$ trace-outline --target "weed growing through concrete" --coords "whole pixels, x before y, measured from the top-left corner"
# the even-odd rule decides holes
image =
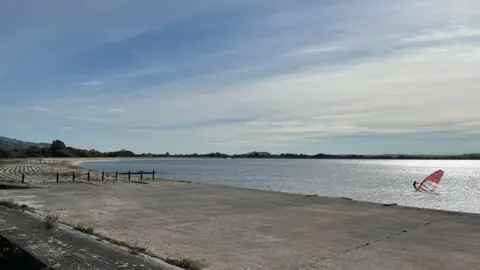
[[[98,240],[104,240],[112,244],[123,247],[128,248],[131,254],[136,255],[142,253],[158,258],[157,256],[147,251],[147,247],[141,247],[136,244],[130,244],[124,241],[117,240],[95,232],[93,227],[82,223],[78,223],[77,225],[73,227],[74,229],[84,233],[98,237],[97,241]],[[179,260],[168,258],[164,261],[170,264],[177,266],[187,270],[201,270],[204,266],[199,262],[191,259],[185,258]],[[50,215],[46,216],[49,217]],[[55,215],[58,218],[59,217]]]
[[[80,223],[78,224],[74,227],[74,229],[87,234],[93,235],[94,233],[94,228],[91,226],[85,225],[87,224]]]
[[[199,270],[203,268],[204,266],[199,262],[195,260],[186,258],[181,259],[177,260],[178,259],[167,258],[165,261],[170,264],[188,270]]]
[[[112,244],[128,248],[132,254],[145,253],[147,253],[147,249],[144,247],[140,247],[137,245],[133,245],[128,243],[124,241],[114,239],[103,235],[99,233],[94,232],[94,228],[80,223],[78,225],[73,228],[77,230],[90,235],[97,236],[99,239],[104,240]]]
[[[58,215],[53,213],[49,213],[44,219],[44,223],[45,229],[50,230],[56,227],[56,226],[58,222],[59,217]]]
[[[136,255],[140,253],[147,253],[147,249],[145,247],[141,247],[136,244],[134,245],[128,245],[129,250],[130,248],[130,253]]]

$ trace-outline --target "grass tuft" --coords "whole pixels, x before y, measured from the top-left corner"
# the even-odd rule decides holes
[[[58,222],[59,217],[58,215],[53,213],[49,213],[44,219],[44,225],[45,229],[50,230],[56,227]]]
[[[28,206],[25,204],[21,204],[16,203],[12,200],[1,200],[0,202],[0,206],[1,205],[8,208],[13,209],[19,209],[23,210],[28,209]]]
[[[184,258],[179,260],[170,258],[168,258],[164,261],[172,265],[188,270],[199,270],[203,268],[204,267],[201,263],[197,261],[192,259]]]
[[[93,235],[94,233],[94,228],[91,226],[82,223],[78,223],[74,228],[75,230],[88,234]]]
[[[135,254],[134,255],[141,253],[147,253],[147,249],[144,247],[138,247],[140,246],[130,244],[124,241],[114,239],[103,235],[98,233],[94,233],[92,228],[92,233],[89,233],[96,236],[103,240],[115,245],[124,247],[129,249],[131,254]]]

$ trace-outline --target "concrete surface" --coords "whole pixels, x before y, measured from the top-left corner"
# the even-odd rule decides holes
[[[6,190],[0,191],[0,199],[13,199],[19,203],[25,203],[35,208],[40,213],[57,212],[64,221],[75,224],[80,222],[93,225],[96,231],[113,238],[142,246],[162,257],[185,257],[200,260],[208,265],[209,269],[442,269],[469,269],[480,268],[480,215],[442,212],[430,210],[422,210],[339,199],[307,196],[202,184],[167,181],[157,181],[144,184],[123,182],[94,185],[64,183],[47,185],[44,189]]]
[[[105,242],[96,240],[92,237],[72,230],[65,226],[60,225],[50,230],[46,230],[41,219],[20,210],[13,210],[0,206],[0,235],[9,241],[35,257],[45,265],[64,270],[85,270],[136,269],[140,270],[155,269],[165,270],[180,269],[175,267],[166,265],[162,262],[155,259],[149,259],[142,256],[136,256],[129,253],[124,249],[110,245]]]

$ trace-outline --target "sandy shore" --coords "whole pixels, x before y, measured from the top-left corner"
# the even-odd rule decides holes
[[[190,158],[174,157],[110,157],[112,158],[106,157],[93,157],[91,158],[36,158],[14,159],[0,159],[0,164],[25,164],[44,163],[48,164],[53,163],[57,163],[74,165],[78,165],[82,163],[91,162],[109,162],[131,160],[177,160],[188,159]]]
[[[97,171],[93,171],[80,167],[81,163],[90,162],[106,162],[126,160],[159,160],[176,159],[174,158],[60,158],[44,158],[40,159],[8,159],[0,160],[0,181],[7,182],[21,182],[22,178],[22,174],[24,174],[26,183],[37,183],[56,182],[57,172],[59,175],[59,182],[73,182],[73,173],[75,173],[75,181],[82,182],[88,182],[88,173],[90,173],[90,180],[93,182],[102,180],[102,173]],[[104,181],[115,181],[115,173],[104,173]],[[124,181],[128,180],[128,175],[117,175],[117,181]],[[144,175],[142,179],[147,180],[152,179],[151,175]],[[132,175],[130,180],[136,180],[141,177],[137,175]]]

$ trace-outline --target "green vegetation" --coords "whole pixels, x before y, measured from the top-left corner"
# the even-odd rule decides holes
[[[335,155],[320,153],[312,155],[291,153],[272,154],[268,152],[252,152],[244,154],[238,154],[230,155],[218,152],[203,154],[194,153],[192,154],[171,154],[167,152],[163,154],[157,154],[147,153],[137,154],[131,151],[123,149],[118,151],[108,152],[101,152],[93,149],[89,150],[83,149],[79,149],[68,146],[63,142],[59,140],[55,140],[50,144],[39,144],[24,142],[17,148],[11,143],[1,143],[8,141],[17,141],[17,140],[4,137],[0,137],[0,159],[19,158],[36,158],[59,157],[152,157],[179,157],[202,158],[254,158],[259,159],[263,158],[268,159],[465,159],[480,159],[480,153],[473,153],[458,155],[418,155],[396,154],[372,155]]]
[[[38,143],[28,142],[10,138],[0,136],[0,148],[3,149],[26,149],[30,147],[49,147],[50,145],[51,144],[45,143]]]
[[[200,263],[197,261],[191,259],[185,258],[179,260],[168,258],[165,261],[170,264],[188,270],[199,270],[203,268],[204,266]]]
[[[50,144],[42,144],[32,145],[26,148],[22,147],[17,148],[7,147],[3,144],[0,143],[0,158],[6,158],[4,159],[15,158],[37,158],[60,157],[132,157],[137,156],[131,151],[125,150],[123,149],[119,151],[109,152],[102,152],[95,150],[91,150],[79,149],[67,146],[66,146],[64,142],[60,140],[55,140]],[[1,139],[6,137],[0,137]]]

